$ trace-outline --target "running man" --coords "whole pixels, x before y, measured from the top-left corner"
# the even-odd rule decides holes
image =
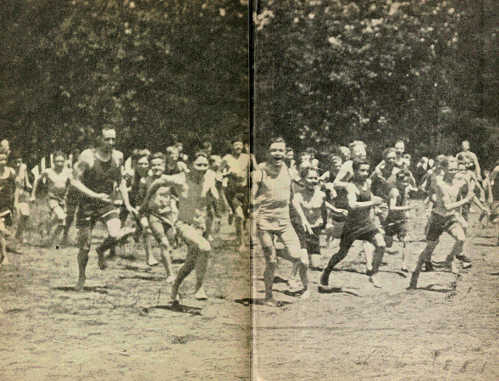
[[[321,230],[325,227],[327,219],[326,193],[320,189],[319,182],[318,170],[314,168],[309,167],[304,169],[301,175],[304,186],[294,192],[294,196],[292,202],[300,223],[293,223],[296,232],[300,240],[301,248],[306,251],[308,256],[310,269],[319,271],[322,270],[318,262],[320,255],[320,236]]]
[[[471,201],[474,195],[473,188],[462,178],[455,176],[458,172],[458,163],[456,158],[452,157],[448,157],[441,161],[441,167],[443,171],[443,176],[441,180],[437,180],[434,186],[435,192],[435,201],[430,218],[426,236],[427,244],[425,248],[419,255],[415,270],[412,274],[410,282],[409,289],[416,289],[419,276],[424,262],[428,261],[438,243],[442,233],[446,232],[451,235],[455,242],[451,252],[447,258],[449,266],[452,272],[457,274],[458,270],[454,258],[459,257],[462,253],[465,240],[464,221],[463,217],[459,213],[461,207]],[[458,199],[462,193],[465,186],[467,186],[467,195],[458,201]]]
[[[374,247],[370,245],[363,247],[367,258],[367,274],[371,283],[376,287],[379,287],[374,277],[378,270],[383,258],[385,247],[385,243],[382,231],[376,225],[372,216],[372,208],[385,202],[382,198],[372,195],[370,186],[369,173],[370,165],[365,161],[355,161],[353,164],[354,175],[352,181],[346,185],[347,199],[349,211],[343,229],[338,252],[332,256],[327,266],[321,276],[319,288],[319,292],[327,292],[330,290],[329,283],[329,278],[331,273],[336,265],[347,256],[349,250],[356,240],[369,241]]]
[[[232,140],[232,152],[223,157],[223,165],[227,180],[225,190],[226,198],[233,213],[236,232],[237,244],[240,252],[246,248],[246,242],[250,240],[245,235],[245,221],[248,217],[249,203],[249,192],[248,183],[250,164],[250,158],[249,154],[243,153],[243,142],[241,138],[237,137]]]
[[[297,264],[303,288],[302,297],[309,297],[307,268],[308,264],[308,257],[300,248],[300,243],[296,233],[291,223],[289,206],[292,198],[292,180],[287,167],[284,162],[286,153],[286,144],[282,138],[276,138],[271,141],[268,149],[269,157],[268,161],[260,164],[259,168],[252,173],[252,201],[254,205],[257,235],[264,253],[265,261],[264,281],[265,285],[265,304],[272,306],[279,306],[278,302],[273,298],[273,289],[274,276],[277,265],[277,255],[292,262]],[[280,239],[286,250],[280,250],[278,255],[274,245],[274,236]]]
[[[468,157],[473,163],[474,165],[474,169],[476,176],[479,181],[481,181],[481,170],[480,165],[478,161],[477,155],[474,152],[470,151],[470,143],[467,139],[462,142],[462,151],[457,154],[456,156],[461,155]]]
[[[396,181],[395,186],[390,189],[388,193],[388,215],[384,221],[385,239],[386,245],[388,248],[392,247],[393,241],[393,237],[396,235],[402,247],[402,261],[401,270],[407,273],[406,252],[408,227],[408,221],[407,212],[413,208],[413,206],[408,205],[409,193],[411,189],[410,180],[410,172],[404,169],[396,173]]]
[[[196,275],[195,298],[199,300],[206,300],[207,296],[203,287],[203,283],[206,272],[211,246],[208,240],[203,236],[206,230],[207,209],[211,202],[219,199],[214,177],[207,173],[209,166],[209,159],[205,153],[197,152],[192,163],[192,168],[188,173],[184,172],[174,175],[164,175],[150,185],[140,210],[146,210],[151,197],[163,187],[175,189],[178,196],[178,219],[175,224],[175,228],[187,245],[187,256],[185,262],[177,274],[171,293],[171,301],[173,305],[178,305],[178,295],[179,287],[187,276],[195,269]]]
[[[113,203],[117,200],[116,189],[118,189],[125,206],[130,213],[138,213],[130,204],[126,184],[121,175],[121,167],[123,163],[123,153],[114,149],[116,141],[116,130],[112,127],[106,125],[102,130],[95,148],[83,150],[74,168],[71,183],[82,194],[80,200],[77,216],[77,226],[79,230],[78,246],[79,250],[77,258],[78,259],[79,277],[75,289],[82,290],[86,279],[86,269],[91,243],[92,232],[95,225],[98,221],[102,221],[107,228],[108,236],[96,250],[100,269],[106,269],[104,254],[106,250],[114,248],[120,239],[133,232],[128,229],[122,229],[119,217],[119,211]]]
[[[65,200],[70,181],[71,173],[65,167],[66,160],[65,155],[60,151],[54,152],[54,167],[45,169],[37,179],[35,180],[31,196],[31,201],[34,202],[36,197],[38,187],[41,181],[45,181],[47,185],[47,201],[51,216],[49,226],[50,227],[49,236],[44,246],[51,247],[59,234],[64,230],[66,219],[65,204]]]
[[[141,210],[141,214],[145,215],[140,220],[144,230],[143,235],[144,237],[147,263],[152,266],[158,263],[152,256],[151,233],[160,245],[160,260],[164,267],[167,275],[167,283],[173,283],[175,277],[173,271],[171,251],[172,247],[171,243],[175,238],[175,224],[178,216],[177,203],[177,197],[171,192],[171,186],[159,186],[153,193],[150,186],[157,180],[161,178],[165,169],[165,154],[157,152],[151,156],[151,175],[141,179],[141,189],[140,194],[142,194],[141,201],[150,192],[148,201]]]

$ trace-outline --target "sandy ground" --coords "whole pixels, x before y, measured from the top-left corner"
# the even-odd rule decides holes
[[[249,252],[239,254],[231,243],[218,240],[215,244],[224,246],[213,253],[205,286],[209,299],[205,302],[193,299],[194,275],[188,278],[182,291],[185,295],[181,303],[193,307],[189,313],[176,312],[166,309],[170,287],[165,283],[165,272],[158,266],[151,268],[144,265],[144,252],[139,248],[135,260],[121,258],[111,261],[105,271],[99,271],[95,252],[91,253],[87,273],[87,284],[84,292],[76,292],[72,289],[77,280],[76,247],[50,250],[26,246],[21,255],[9,254],[10,264],[0,267],[0,381],[42,380],[250,380],[250,311],[248,307],[233,301],[249,297]],[[124,256],[134,252],[133,245],[125,247]],[[178,260],[184,257],[185,252],[181,250],[173,255]],[[95,241],[102,239],[104,232],[98,231]],[[234,237],[224,232],[221,238],[228,240]]]
[[[275,296],[286,304],[281,308],[272,308],[253,303],[263,297],[263,259],[257,249],[253,253],[253,271],[250,277],[249,253],[238,253],[233,244],[232,228],[224,225],[211,260],[205,288],[210,299],[204,303],[192,298],[194,279],[189,277],[183,289],[183,304],[194,307],[184,314],[166,309],[168,290],[162,268],[145,266],[143,250],[128,245],[122,255],[135,253],[136,259],[118,257],[104,272],[98,269],[95,253],[91,254],[85,292],[72,291],[77,277],[76,247],[48,250],[30,246],[23,247],[23,254],[9,254],[10,264],[0,267],[0,381],[36,380],[294,380],[499,380],[497,332],[499,257],[492,229],[475,230],[470,251],[474,266],[465,272],[454,289],[452,274],[442,271],[421,274],[419,290],[407,292],[408,278],[399,271],[400,255],[386,255],[380,276],[381,289],[372,288],[364,274],[364,261],[357,245],[331,276],[331,285],[339,287],[336,294],[317,294],[318,272],[311,272],[312,295],[306,301],[286,294],[286,283],[275,283]],[[424,243],[415,241],[409,245],[410,263],[414,262]],[[450,246],[446,238],[437,249],[434,260],[441,262]],[[423,226],[416,220],[410,235],[415,240],[421,238]],[[290,266],[282,262],[279,272],[284,277],[289,274]],[[177,269],[184,254],[181,249],[175,253]],[[333,249],[324,249],[321,260],[325,263]],[[97,231],[95,241],[102,239],[103,231]],[[251,333],[251,311],[256,329]],[[254,281],[253,296],[250,291],[250,278]],[[255,366],[250,377],[250,358]]]
[[[374,288],[364,274],[364,260],[357,245],[331,275],[330,285],[338,288],[338,292],[331,294],[318,294],[317,289],[320,272],[310,272],[313,294],[308,300],[302,300],[286,295],[287,284],[279,283],[274,286],[275,297],[284,302],[290,302],[279,309],[258,305],[253,305],[255,334],[254,347],[254,379],[267,381],[290,380],[499,380],[498,311],[499,247],[495,246],[494,230],[475,227],[468,253],[473,259],[473,268],[464,271],[454,288],[455,276],[441,269],[431,273],[421,273],[417,291],[407,291],[409,276],[399,271],[401,262],[400,255],[385,255],[379,279],[383,289]],[[423,237],[424,219],[417,217],[413,222],[410,238],[415,241],[409,244],[409,265],[414,267],[418,254],[424,246],[424,242],[416,242]],[[263,298],[263,259],[257,257],[254,263],[255,298]],[[437,263],[444,260],[453,242],[445,236],[436,250],[433,260]],[[334,249],[324,250],[321,260],[324,266]],[[281,270],[284,278],[291,267],[282,265]]]

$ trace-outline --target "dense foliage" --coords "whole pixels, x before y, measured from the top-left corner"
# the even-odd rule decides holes
[[[120,131],[120,146],[126,151],[143,145],[158,151],[178,138],[188,146],[196,146],[203,137],[210,136],[216,148],[224,148],[226,140],[238,133],[248,132],[248,6],[246,1],[220,0],[134,0],[59,1],[55,0],[11,0],[2,4],[1,17],[2,48],[0,78],[0,102],[1,136],[13,140],[13,145],[37,157],[57,148],[68,150],[90,144],[95,131],[104,124],[114,124]]]
[[[368,141],[375,154],[399,137],[406,140],[409,150],[416,154],[456,153],[461,139],[470,139],[473,148],[488,165],[496,159],[498,115],[496,98],[499,87],[496,70],[497,66],[495,23],[493,19],[495,3],[490,0],[410,0],[402,2],[387,0],[308,0],[278,1],[268,0],[260,3],[254,15],[256,31],[256,140],[266,141],[271,134],[281,134],[298,149],[310,145],[329,146],[333,143],[344,144],[356,139]]]

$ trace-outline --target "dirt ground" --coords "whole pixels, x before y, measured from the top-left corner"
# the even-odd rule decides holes
[[[232,237],[225,226],[221,239],[214,243],[218,247],[213,254],[205,285],[209,300],[205,302],[193,299],[194,276],[189,277],[181,291],[185,295],[181,303],[192,307],[186,314],[166,309],[170,287],[165,282],[165,271],[158,266],[152,268],[145,265],[145,256],[140,247],[135,258],[119,258],[109,262],[108,270],[98,270],[96,254],[91,252],[88,268],[85,291],[76,293],[73,289],[77,279],[76,247],[48,250],[29,246],[23,247],[23,254],[9,254],[10,264],[0,267],[0,381],[42,380],[250,380],[250,308],[234,301],[250,297],[249,252],[239,254],[229,241]],[[174,253],[175,268],[179,268],[186,251],[181,250]],[[122,253],[125,257],[134,252],[133,243],[125,247]],[[95,242],[101,240],[104,234],[102,230],[96,232]]]
[[[254,306],[254,358],[255,380],[275,381],[280,380],[499,380],[498,311],[499,247],[495,246],[494,228],[482,229],[474,226],[472,244],[466,248],[473,261],[473,267],[464,271],[454,288],[455,275],[438,268],[436,272],[421,274],[417,290],[407,291],[409,276],[400,271],[401,258],[399,254],[385,255],[379,278],[382,289],[373,288],[366,277],[363,257],[358,244],[331,275],[330,285],[338,288],[338,292],[331,294],[318,294],[317,289],[320,272],[309,273],[314,293],[308,300],[302,300],[286,295],[287,284],[279,283],[274,286],[275,297],[287,303],[279,310],[259,305]],[[418,254],[424,246],[423,238],[424,220],[420,209],[414,216],[409,238],[413,241],[409,246],[409,268],[414,267]],[[254,263],[255,298],[263,298],[262,261],[257,259]],[[444,238],[437,248],[433,259],[437,264],[444,260],[452,244],[448,236]],[[289,272],[290,266],[282,266],[283,279]],[[322,264],[326,265],[329,255],[321,255]],[[331,253],[333,248],[324,252]]]
[[[192,307],[186,312],[170,311],[166,306],[169,289],[162,268],[145,266],[143,249],[128,245],[117,259],[110,262],[107,270],[99,271],[95,253],[91,254],[85,292],[72,291],[77,278],[76,247],[49,250],[25,245],[21,254],[9,254],[10,264],[0,267],[0,381],[36,380],[337,380],[499,380],[498,349],[498,303],[499,250],[495,243],[492,229],[474,229],[470,255],[473,259],[473,267],[465,272],[454,289],[452,275],[442,270],[422,274],[418,290],[407,292],[408,276],[399,271],[401,256],[387,254],[380,275],[381,290],[373,288],[364,274],[364,260],[357,245],[332,275],[331,284],[338,287],[338,293],[320,295],[317,291],[319,272],[310,272],[312,295],[307,301],[288,295],[286,283],[275,283],[276,298],[286,303],[282,308],[271,308],[254,303],[263,297],[263,258],[257,249],[253,251],[253,271],[250,275],[250,253],[238,253],[233,244],[232,228],[224,225],[211,260],[205,287],[209,297],[207,302],[196,301],[192,296],[194,280],[190,275],[183,289],[183,304]],[[418,217],[411,230],[410,263],[414,262],[424,243],[418,241],[422,236],[422,219]],[[433,261],[442,261],[449,249],[449,240],[445,239],[437,249]],[[278,273],[284,278],[290,273],[290,265],[282,262]],[[177,269],[185,252],[181,250],[174,254]],[[321,259],[325,264],[333,248],[324,249]],[[103,232],[98,230],[94,240],[102,240]],[[252,293],[249,281],[255,281]]]

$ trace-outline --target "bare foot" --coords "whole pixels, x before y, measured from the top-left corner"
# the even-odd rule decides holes
[[[281,307],[282,305],[282,303],[278,301],[271,297],[272,298],[266,298],[264,301],[264,305],[271,307]]]
[[[208,298],[205,292],[203,287],[201,287],[194,295],[197,300],[207,300]]]
[[[152,267],[158,265],[159,263],[155,258],[151,257],[150,257],[147,263],[147,265]]]

